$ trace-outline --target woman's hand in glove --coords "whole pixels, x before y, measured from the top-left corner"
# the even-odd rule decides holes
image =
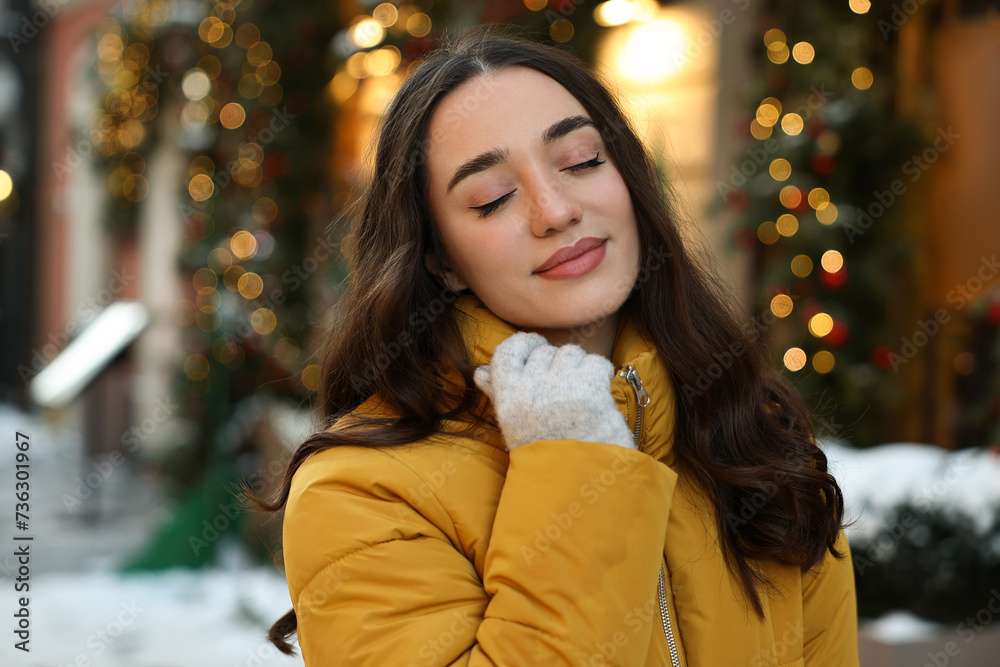
[[[509,337],[497,346],[489,365],[479,366],[474,377],[477,386],[491,399],[508,451],[524,444],[540,440],[570,439],[614,444],[634,449],[633,437],[609,390],[614,371],[612,363],[601,355],[587,353],[577,345],[550,346],[544,337],[536,333],[519,332]]]

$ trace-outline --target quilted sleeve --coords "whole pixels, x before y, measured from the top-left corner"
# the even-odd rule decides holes
[[[512,451],[486,551],[482,578],[441,520],[443,508],[437,498],[411,505],[408,492],[427,481],[397,459],[382,452],[347,446],[324,452],[320,460],[306,462],[294,478],[284,523],[284,560],[298,625],[298,640],[307,666],[359,665],[568,665],[605,663],[604,654],[613,647],[615,664],[643,664],[658,617],[635,613],[654,603],[657,579],[676,473],[646,454],[605,443],[553,440],[527,444]],[[467,502],[496,502],[496,497],[470,497]]]
[[[849,545],[842,529],[837,542],[838,550],[846,554],[842,560],[837,560],[828,552],[822,565],[815,570],[803,575],[803,654],[806,667],[855,667],[859,665],[857,630],[857,608],[853,566]]]

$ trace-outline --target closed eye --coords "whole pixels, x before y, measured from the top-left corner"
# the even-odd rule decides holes
[[[587,169],[596,167],[605,163],[606,160],[600,160],[600,153],[598,152],[595,158],[583,163],[567,168],[568,171],[581,171]]]
[[[492,213],[503,203],[513,195],[514,191],[484,205],[470,208],[479,211],[478,217],[482,218],[486,217]]]
[[[478,218],[485,218],[491,214],[504,203],[514,194],[515,190],[489,203],[471,208],[480,212]],[[606,160],[601,160],[599,151],[594,158],[583,163],[566,168],[566,171],[577,172],[597,167],[606,163]]]

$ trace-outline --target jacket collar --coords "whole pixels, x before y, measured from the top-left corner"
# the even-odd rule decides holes
[[[650,404],[644,411],[644,426],[640,443],[640,449],[661,460],[666,460],[671,450],[674,407],[673,387],[668,374],[651,342],[644,340],[631,317],[622,317],[619,322],[611,359],[617,373],[612,383],[612,394],[630,426],[634,426],[635,397],[634,390],[618,373],[627,366],[634,367],[651,399]],[[518,328],[495,315],[473,294],[464,294],[456,300],[454,306],[470,360],[477,366],[490,363],[494,350],[501,341],[518,332]],[[505,451],[488,398],[479,391],[479,401],[474,412],[490,426],[489,432],[477,434],[491,444]]]
[[[458,314],[458,319],[470,358],[476,366],[490,363],[494,351],[499,343],[521,330],[498,317],[487,308],[479,298],[471,294],[464,294],[456,300],[454,306]],[[617,369],[626,365],[640,355],[655,352],[651,343],[642,338],[631,319],[623,317],[618,326],[611,360]]]

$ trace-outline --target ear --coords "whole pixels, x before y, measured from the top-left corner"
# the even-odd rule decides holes
[[[432,253],[426,253],[424,256],[425,265],[428,270],[436,279],[441,285],[457,293],[469,288],[468,286],[455,271],[446,265],[440,265]]]

